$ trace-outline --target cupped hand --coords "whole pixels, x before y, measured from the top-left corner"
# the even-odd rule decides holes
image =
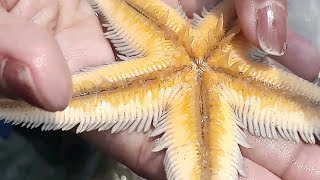
[[[97,18],[86,1],[82,0],[0,0],[1,7],[0,14],[0,89],[3,93],[12,94],[44,109],[53,111],[60,110],[66,107],[71,97],[71,78],[70,73],[77,71],[83,67],[100,65],[114,61],[115,59],[109,43],[105,40]],[[236,0],[236,6],[240,24],[243,32],[249,41],[267,51],[271,49],[274,54],[283,54],[282,50],[286,50],[286,55],[274,58],[287,67],[296,74],[310,81],[316,77],[320,69],[319,53],[311,44],[299,36],[289,31],[287,39],[282,37],[286,33],[286,24],[275,28],[282,33],[273,36],[282,36],[281,42],[270,40],[261,42],[261,37],[268,38],[268,31],[262,32],[257,25],[256,19],[264,19],[265,8],[269,5],[277,9],[282,8],[283,13],[275,12],[275,22],[283,22],[287,4],[285,0]],[[254,149],[241,149],[245,159],[245,165],[248,177],[254,177],[258,179],[303,179],[319,178],[320,158],[316,154],[320,154],[320,147],[308,145],[301,143],[296,144],[280,140],[274,141],[252,137],[248,134],[249,142],[253,145]],[[165,175],[162,163],[164,152],[155,153],[151,152],[154,141],[145,134],[134,133],[130,135],[126,132],[111,135],[109,131],[104,132],[91,132],[81,134],[85,139],[94,144],[107,154],[114,157],[141,175],[150,179],[164,179]],[[182,6],[189,12],[199,11],[203,4],[214,3],[208,0],[199,1],[191,0],[189,1],[181,1]],[[179,2],[172,0],[165,1],[172,6],[177,6]],[[283,49],[284,42],[289,45]]]

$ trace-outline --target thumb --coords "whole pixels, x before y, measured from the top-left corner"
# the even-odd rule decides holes
[[[287,38],[288,34],[287,23],[287,12],[288,0],[235,0],[235,4],[239,20],[241,27],[243,33],[250,42],[263,50],[269,54],[279,56],[284,54],[286,50],[287,46]]]
[[[71,75],[66,60],[65,60],[57,43],[51,35],[43,29],[34,24],[21,21],[11,16],[6,12],[0,11],[0,92],[8,95],[8,94],[16,96],[34,105],[50,111],[55,111],[64,109],[67,105],[71,97]]]

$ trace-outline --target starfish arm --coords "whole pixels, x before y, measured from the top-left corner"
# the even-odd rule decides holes
[[[126,61],[96,68],[91,68],[73,76],[73,97],[88,93],[96,92],[122,86],[126,86],[136,80],[142,81],[147,79],[165,76],[166,73],[177,71],[188,65],[189,67],[191,64],[187,52],[181,47],[176,45],[172,42],[162,37],[165,33],[161,33],[157,26],[156,26],[149,20],[138,12],[125,2],[121,0],[104,1],[100,0],[90,0],[91,5],[98,13],[102,15],[107,24],[106,25],[109,30],[106,34],[107,37],[115,47],[115,50],[119,53],[118,57]]]
[[[179,5],[177,9],[174,9],[168,5],[161,1],[157,0],[147,0],[149,1],[141,0],[126,0],[126,2],[127,2],[134,7],[148,18],[157,22],[160,26],[164,27],[167,32],[176,34],[177,35],[187,27],[188,27],[188,24],[187,17],[181,6],[180,7]]]
[[[156,141],[153,151],[160,151],[166,148],[166,153],[164,159],[164,165],[167,177],[170,180],[176,179],[193,180],[202,179],[204,176],[206,171],[205,167],[206,165],[203,159],[204,149],[201,134],[201,125],[198,123],[201,121],[201,117],[199,109],[199,85],[192,85],[188,84],[185,89],[169,102],[169,107],[165,119],[156,126],[156,129],[152,132],[151,136],[157,136],[163,133],[160,139]]]
[[[202,17],[198,15],[194,14],[194,18],[192,23],[195,27],[196,30],[200,32],[200,34],[207,36],[214,26],[215,27],[219,27],[216,29],[222,32],[225,30],[226,26],[231,25],[229,24],[223,24],[226,22],[231,22],[231,21],[236,19],[236,13],[234,5],[234,0],[225,0],[221,1],[214,7],[209,11],[205,8],[204,7],[201,13]]]
[[[226,74],[225,77],[219,79],[225,81],[225,84],[229,84],[229,86],[221,86],[221,88],[225,93],[226,98],[233,102],[231,105],[243,127],[247,128],[250,133],[254,135],[272,139],[277,139],[279,134],[284,139],[298,142],[300,140],[299,135],[305,142],[313,144],[315,143],[315,135],[319,140],[320,134],[320,117],[318,112],[320,108],[319,103],[315,103],[304,97],[302,97],[296,94],[291,94],[281,90],[274,90],[263,84],[257,82],[238,79],[234,80]]]
[[[287,91],[294,94],[306,97],[313,101],[320,102],[320,89],[315,85],[295,75],[288,70],[281,66],[270,58],[264,53],[246,42],[242,37],[238,37],[232,41],[230,45],[226,46],[222,51],[213,51],[207,63],[211,67],[215,69],[220,69],[225,72],[235,77],[239,77],[254,80],[261,83],[266,84],[271,88],[280,90]]]
[[[111,129],[112,134],[125,130],[143,132],[150,130],[151,125],[156,125],[161,118],[166,109],[167,102],[174,97],[181,88],[175,83],[176,79],[168,78],[165,83],[155,80],[151,80],[142,84],[133,84],[126,88],[120,88],[77,97],[72,99],[68,106],[65,110],[56,112],[48,112],[32,106],[22,101],[7,99],[1,99],[0,104],[0,118],[6,120],[6,122],[11,122],[15,125],[21,124],[24,126],[33,128],[42,125],[42,130],[69,130],[78,125],[76,132],[79,133],[84,131],[88,131],[96,129],[103,130]]]
[[[171,54],[175,51],[179,51],[182,56],[187,54],[183,52],[185,50],[181,47],[177,47],[170,41],[165,38],[167,32],[162,32],[160,28],[154,23],[138,12],[124,1],[122,0],[114,0],[110,1],[98,0],[89,0],[90,3],[95,11],[102,16],[102,18],[105,22],[104,26],[107,28],[106,36],[110,41],[113,45],[116,51],[120,54],[118,58],[126,60],[129,59],[134,59],[140,57],[145,57],[145,56],[162,54],[166,55]]]
[[[191,63],[185,59],[180,57],[181,54],[177,53],[170,56],[163,56],[162,54],[145,57],[138,58],[134,60],[123,61],[108,65],[85,69],[77,73],[72,76],[73,84],[73,97],[79,96],[85,94],[98,92],[113,89],[117,87],[125,87],[137,81],[146,81],[144,80],[159,78],[157,79],[165,78],[168,74],[176,72],[184,68],[187,64]]]
[[[239,32],[239,28],[234,20],[236,19],[236,15],[233,0],[223,0],[218,3],[211,11],[207,11],[205,7],[201,13],[203,17],[198,16],[200,15],[195,14],[192,22],[193,28],[191,28],[187,34],[191,39],[189,40],[185,38],[184,45],[186,47],[190,46],[189,54],[193,55],[195,59],[206,59],[207,55],[211,50],[223,47],[235,34]]]
[[[224,86],[229,86],[220,80],[225,78],[218,73],[210,72],[204,72],[203,95],[203,100],[206,105],[203,111],[206,118],[204,121],[204,140],[208,148],[209,156],[208,160],[211,172],[212,172],[211,179],[224,180],[224,179],[237,180],[238,178],[238,174],[245,175],[243,168],[243,158],[238,145],[249,148],[250,146],[246,140],[246,137],[244,133],[238,125],[241,124],[237,119],[235,113],[232,108],[232,100],[225,96],[226,90],[219,87]]]

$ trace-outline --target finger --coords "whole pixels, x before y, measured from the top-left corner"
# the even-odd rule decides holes
[[[252,161],[250,159],[244,158],[244,168],[246,175],[247,176],[240,176],[239,180],[251,180],[255,179],[260,180],[280,180],[280,178],[275,175],[268,170]]]
[[[66,1],[59,11],[59,18],[63,19],[56,28],[57,32],[55,36],[69,65],[71,72],[75,72],[82,68],[92,66],[96,66],[104,64],[108,64],[115,61],[114,54],[110,45],[103,34],[103,32],[99,21],[95,14],[92,10],[89,4],[85,1],[80,1],[78,4],[73,1]]]
[[[12,7],[8,12],[12,15],[14,15],[22,19],[23,20],[32,22],[37,24],[49,30],[50,31],[54,31],[56,27],[59,13],[59,4],[57,0],[21,0],[16,3]]]
[[[320,71],[320,55],[319,50],[303,37],[293,32],[289,31],[288,36],[288,48],[283,56],[276,57],[274,56],[273,58],[285,66],[294,73],[299,76],[307,80],[311,81],[315,80],[318,75]]]
[[[4,10],[9,11],[13,8],[18,1],[19,0],[0,0],[0,8],[1,6]]]
[[[110,131],[100,132],[96,132],[92,132],[84,133],[80,134],[84,139],[93,144],[105,153],[111,156],[131,169],[136,173],[148,179],[153,179],[158,180],[165,179],[165,174],[163,164],[164,152],[151,152],[154,144],[154,138],[149,138],[147,133],[143,134],[134,132],[131,134],[124,132],[116,134],[110,134]]]
[[[277,56],[273,56],[273,58],[285,66],[294,73],[303,78],[312,81],[317,77],[320,70],[320,53],[312,44],[297,34],[290,31],[287,33],[287,0],[235,0],[236,7],[240,25],[243,33],[249,41],[258,47],[261,47],[264,51]],[[286,48],[286,54],[283,53]],[[268,19],[266,14],[270,16]]]
[[[99,149],[103,152],[115,158],[141,176],[152,179],[165,179],[163,164],[164,152],[155,153],[151,151],[154,143],[154,138],[148,138],[147,134],[135,133],[129,135],[129,134],[125,132],[118,134],[112,134],[112,135],[108,132],[89,132],[81,134],[84,139],[93,144]],[[244,157],[244,165],[246,176],[239,179],[244,180],[255,179],[264,180],[279,180],[279,178],[263,167],[248,159]]]
[[[270,54],[279,56],[284,54],[287,46],[287,0],[235,0],[235,3],[240,25],[243,32],[250,42],[259,47],[266,52]]]
[[[267,12],[272,13],[272,8],[276,9],[274,13],[275,17],[273,21],[276,27],[270,26],[273,31],[269,31],[266,27],[261,27],[261,30],[268,30],[268,31],[260,31],[261,35],[260,39],[261,43],[262,36],[267,36],[264,38],[270,39],[270,48],[275,44],[275,50],[268,50],[268,46],[264,46],[264,50],[268,52],[272,51],[276,52],[277,48],[280,53],[270,53],[277,55],[272,57],[273,58],[285,66],[294,73],[303,78],[312,81],[317,77],[320,70],[320,52],[309,42],[296,33],[289,31],[287,34],[287,27],[285,26],[287,23],[287,0],[235,0],[236,7],[240,25],[243,33],[250,42],[259,48],[260,45],[257,33],[257,28],[258,12],[260,8],[260,15],[269,8]],[[208,5],[208,0],[196,1],[198,2],[181,0],[182,5],[186,11],[200,11],[199,6]],[[281,56],[277,56],[282,53],[278,47],[282,46],[285,42],[287,45],[286,53]],[[171,0],[164,0],[173,7],[177,6],[178,2]],[[284,11],[278,11],[280,6]],[[260,21],[264,21],[267,19],[260,18]],[[272,41],[274,39],[282,41]],[[216,3],[214,0],[210,3]],[[287,36],[287,40],[283,38]]]
[[[182,6],[186,13],[189,18],[193,18],[193,13],[201,14],[200,13],[204,6],[205,7],[211,7],[215,5],[219,0],[162,0],[166,3],[172,7],[176,8],[179,4]]]
[[[161,0],[170,6],[174,8],[175,8],[180,4],[179,0]]]
[[[54,0],[20,0],[9,13],[15,15],[24,20],[33,22],[45,28],[54,34],[72,73],[77,71],[85,67],[96,66],[103,64],[107,64],[115,60],[113,52],[110,46],[103,35],[100,23],[89,5],[86,1],[63,1],[63,5],[58,6],[60,1]]]
[[[180,3],[183,8],[185,11],[188,17],[192,18],[193,17],[193,13],[197,13],[198,14],[200,13],[202,8],[204,4],[203,0],[181,0]]]
[[[9,11],[11,15],[14,15],[22,19],[27,21],[31,21],[40,25],[43,27],[47,27],[50,31],[51,30],[56,27],[55,26],[57,18],[59,11],[59,5],[57,0],[19,0],[13,7],[10,11]]]
[[[252,136],[247,133],[249,143],[254,147],[251,149],[242,148],[241,150],[244,156],[247,158],[264,167],[282,179],[298,180],[299,179],[320,179],[320,158],[318,155],[320,152],[320,147],[315,145],[311,145],[302,143],[296,143],[290,142],[280,139],[276,140],[272,140],[261,138],[257,138]]]
[[[279,44],[287,43],[287,47],[286,52],[283,56],[273,56],[273,58],[285,66],[290,70],[299,76],[311,81],[315,79],[320,71],[320,54],[318,50],[309,42],[297,34],[290,31],[285,35],[287,28],[284,24],[286,24],[287,4],[287,0],[254,0],[256,1],[248,0],[235,0],[237,11],[239,18],[239,22],[241,26],[242,31],[248,40],[253,44],[258,47],[260,46],[258,37],[257,32],[257,17],[259,9],[265,9],[269,7],[272,9],[270,5],[277,10],[279,8],[275,6],[283,7],[284,11],[283,13],[276,11],[273,15],[277,15],[273,22],[277,25],[276,27],[270,26],[270,27],[277,31],[268,32],[270,31],[262,32],[262,36],[264,32],[266,35],[271,34],[270,37],[272,39],[284,39],[279,36],[287,37],[287,41]],[[181,3],[186,11],[200,11],[199,7],[208,6],[208,0],[197,1],[197,3],[194,1],[186,1],[182,0]],[[163,0],[174,7],[178,5],[178,1],[168,0]],[[278,33],[274,34],[275,32],[279,32],[279,30],[283,30],[283,33]],[[284,53],[272,53],[278,55]],[[210,3],[216,3],[214,0]],[[266,49],[265,49],[266,52],[271,51]],[[262,29],[268,30],[263,27]],[[260,14],[263,12],[260,10]],[[308,53],[308,56],[304,55]],[[279,43],[280,41],[274,43]]]
[[[71,97],[71,81],[69,69],[61,53],[61,51],[56,41],[46,32],[32,24],[21,22],[4,13],[0,13],[0,55],[1,59],[0,82],[3,91],[5,88],[7,93],[9,91],[32,104],[43,108],[50,111],[63,110],[67,105]]]

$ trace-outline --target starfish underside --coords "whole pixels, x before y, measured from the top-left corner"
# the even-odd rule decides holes
[[[119,59],[124,60],[110,65],[87,69],[73,75],[73,97],[69,105],[64,111],[52,113],[44,111],[21,101],[6,99],[1,99],[0,106],[1,118],[13,123],[33,128],[42,125],[42,130],[69,130],[77,125],[77,132],[111,129],[112,134],[123,131],[146,132],[153,128],[151,135],[161,137],[155,144],[154,151],[166,150],[164,165],[168,179],[237,179],[239,174],[244,175],[241,152],[238,145],[249,148],[243,129],[254,135],[274,139],[281,137],[288,140],[297,141],[301,138],[308,143],[315,143],[315,137],[320,137],[320,126],[319,113],[320,91],[318,87],[294,75],[276,63],[264,53],[251,45],[243,38],[237,26],[234,8],[232,0],[224,0],[210,10],[203,9],[201,16],[196,14],[191,22],[180,7],[173,9],[159,0],[90,0],[89,2],[103,20],[103,27],[107,29],[105,34],[112,44]]]

